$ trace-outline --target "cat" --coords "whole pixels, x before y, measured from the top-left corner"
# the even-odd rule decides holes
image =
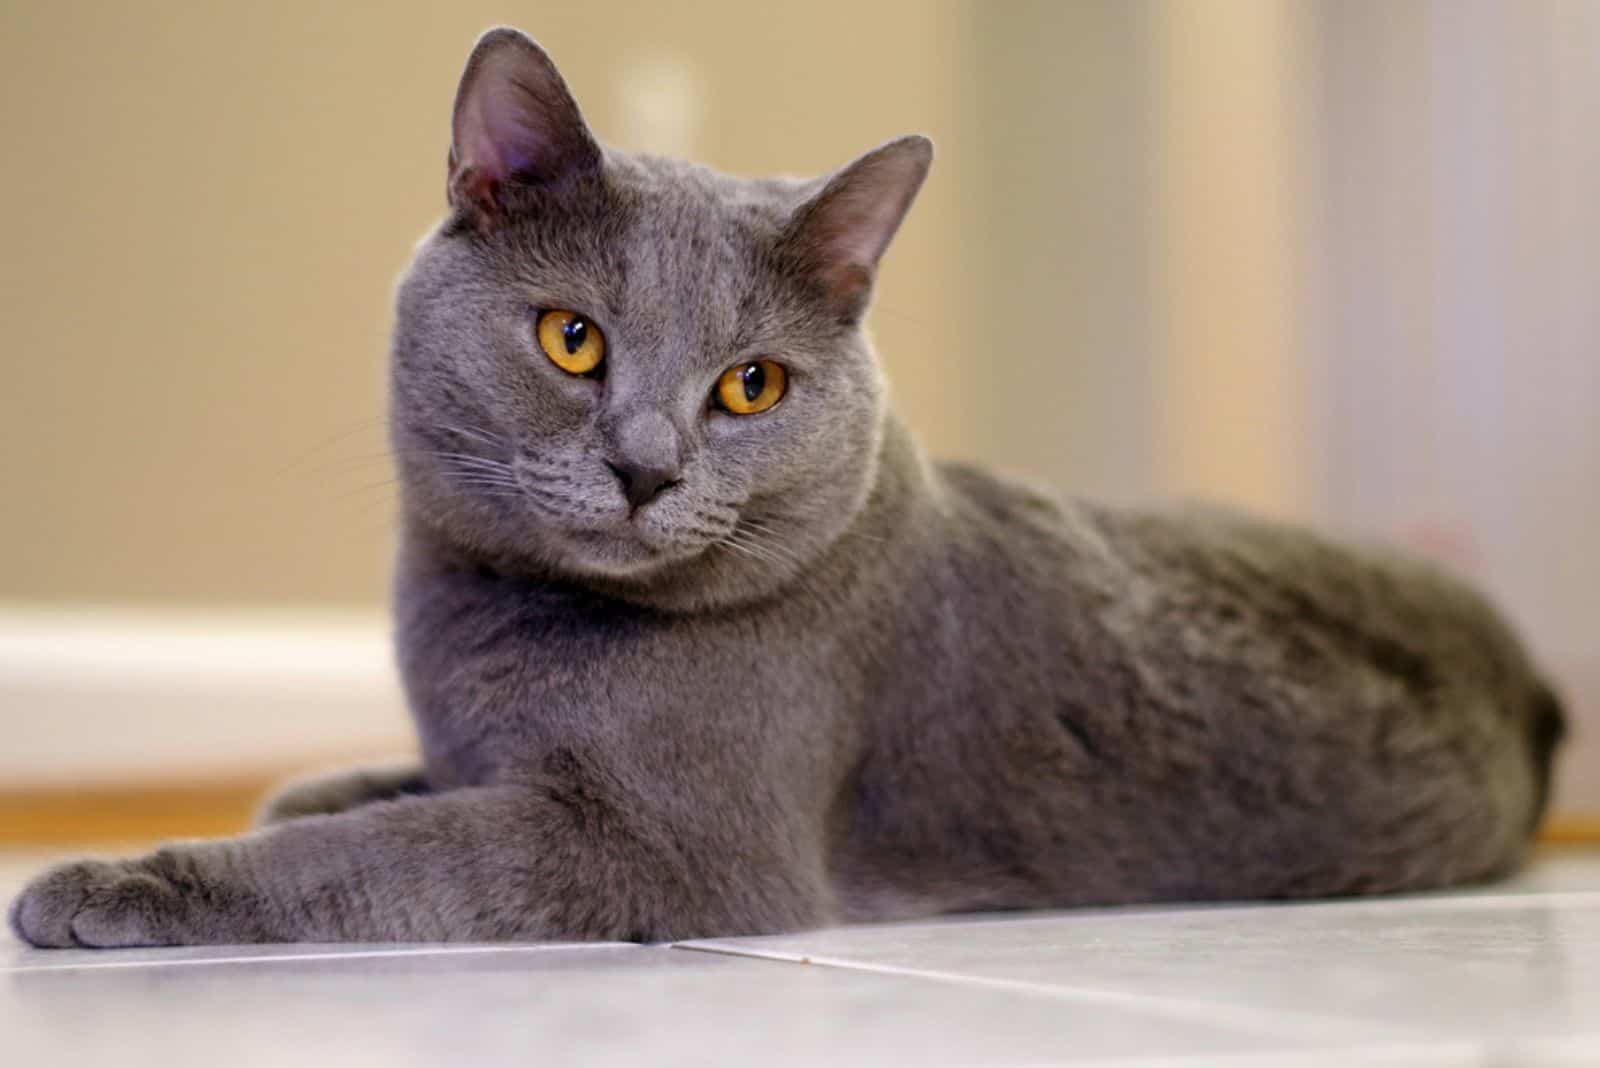
[[[1215,509],[1133,512],[1042,494],[972,467],[930,463],[886,406],[882,376],[862,326],[878,264],[930,168],[931,143],[915,135],[886,143],[822,180],[737,180],[694,164],[601,148],[548,55],[520,32],[497,28],[478,41],[457,89],[448,172],[449,215],[421,246],[398,291],[389,401],[403,517],[394,602],[398,656],[423,759],[293,784],[267,803],[260,828],[230,840],[178,843],[132,860],[69,863],[37,878],[11,908],[13,929],[39,947],[356,940],[658,940],[754,934],[951,912],[1175,901],[1300,898],[1427,889],[1496,878],[1516,868],[1544,808],[1562,713],[1514,635],[1480,596],[1424,564]]]

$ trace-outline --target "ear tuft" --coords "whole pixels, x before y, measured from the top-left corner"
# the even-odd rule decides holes
[[[930,168],[933,152],[932,142],[924,136],[912,135],[894,140],[860,157],[831,176],[820,191],[797,210],[789,226],[788,240],[809,272],[844,318],[857,319],[865,310],[878,264],[913,202]]]
[[[483,33],[468,59],[457,92],[453,114],[453,135],[449,163],[448,194],[452,205],[475,216],[481,224],[491,221],[502,208],[501,191],[509,183],[545,184],[600,166],[601,152],[556,66],[539,45],[516,29],[501,27]]]

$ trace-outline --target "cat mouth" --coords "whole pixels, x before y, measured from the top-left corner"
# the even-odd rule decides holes
[[[666,567],[685,563],[703,554],[710,546],[710,542],[688,542],[675,538],[655,538],[631,521],[613,527],[580,529],[563,532],[562,538],[567,544],[576,564],[589,573],[610,578],[635,578]]]

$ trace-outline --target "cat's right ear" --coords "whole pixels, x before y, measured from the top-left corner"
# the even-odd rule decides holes
[[[504,211],[504,190],[513,183],[546,184],[599,167],[603,155],[559,72],[544,49],[520,31],[503,26],[486,32],[478,41],[467,62],[456,94],[448,172],[448,194],[451,205],[468,216],[481,228],[491,227]]]

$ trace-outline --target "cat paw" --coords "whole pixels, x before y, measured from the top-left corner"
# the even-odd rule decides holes
[[[338,813],[346,806],[320,781],[293,782],[269,795],[259,806],[252,822],[254,827],[262,827],[308,816]]]
[[[423,792],[427,789],[420,765],[414,760],[374,764],[329,773],[315,774],[294,779],[274,790],[259,807],[253,825],[260,827],[310,816],[337,814],[371,802]]]
[[[179,892],[169,880],[138,861],[80,861],[54,868],[32,881],[15,900],[9,914],[10,925],[19,938],[37,947],[80,947],[103,948],[176,944],[171,934],[182,904]]]

